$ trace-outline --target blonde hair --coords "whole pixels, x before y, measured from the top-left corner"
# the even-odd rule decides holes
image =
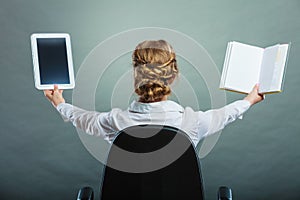
[[[163,40],[159,40],[155,41],[151,40],[147,40],[137,45],[132,55],[133,64],[134,70],[134,81],[135,91],[140,97],[139,101],[146,103],[161,101],[165,96],[171,93],[170,85],[174,80],[178,74],[178,70],[177,65],[175,52],[170,44]]]

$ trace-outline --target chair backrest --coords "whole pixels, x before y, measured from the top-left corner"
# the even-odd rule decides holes
[[[114,200],[118,199],[141,200],[160,200],[164,199],[181,200],[185,199],[194,200],[200,200],[204,199],[202,181],[200,167],[200,163],[194,147],[187,135],[182,131],[173,127],[156,125],[141,125],[127,128],[121,131],[115,139],[111,147],[107,158],[107,162],[103,172],[103,177],[101,187],[101,200]]]

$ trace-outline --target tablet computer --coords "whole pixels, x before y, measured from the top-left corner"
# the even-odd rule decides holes
[[[66,33],[35,33],[31,35],[31,41],[32,53],[34,77],[35,83],[35,87],[40,90],[49,89],[53,89],[54,85],[58,85],[58,89],[71,89],[75,87],[73,64],[70,35]]]

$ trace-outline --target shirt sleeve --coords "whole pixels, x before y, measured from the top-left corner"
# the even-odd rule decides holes
[[[75,127],[80,129],[90,135],[100,136],[107,140],[110,140],[111,136],[111,134],[115,132],[110,125],[111,124],[111,120],[110,112],[104,112],[102,113],[94,111],[88,111],[77,107],[67,103],[62,103],[57,106],[57,110],[61,115],[65,122],[71,122]]]
[[[215,109],[209,110],[205,112],[199,112],[199,116],[200,120],[197,122],[199,122],[199,126],[202,130],[200,131],[202,136],[201,138],[204,137],[211,135],[223,129],[225,126],[239,118],[241,119],[243,114],[250,108],[250,102],[246,100],[238,100],[219,109]]]

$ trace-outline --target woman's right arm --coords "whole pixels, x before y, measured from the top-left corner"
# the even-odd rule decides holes
[[[203,127],[201,129],[200,139],[207,136],[215,133],[221,130],[230,123],[231,123],[237,119],[237,118],[241,118],[244,113],[253,105],[260,102],[264,99],[264,96],[258,92],[259,90],[259,86],[255,85],[252,90],[243,100],[239,100],[225,106],[219,109],[215,109],[209,110],[205,112],[199,112],[199,116],[201,124],[199,124],[199,127]]]

